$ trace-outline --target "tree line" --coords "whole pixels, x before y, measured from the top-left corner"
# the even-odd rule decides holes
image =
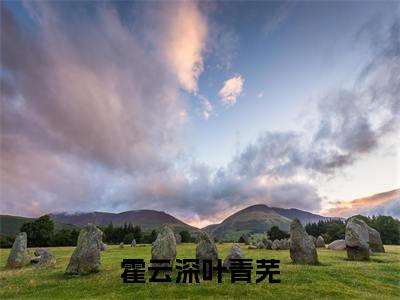
[[[383,244],[390,245],[400,245],[400,221],[390,216],[375,216],[369,217],[361,215],[354,216],[361,219],[371,227],[375,229],[380,233]],[[310,223],[305,226],[307,233],[317,238],[320,234],[324,239],[327,244],[338,239],[345,239],[345,221],[336,219],[332,220],[320,221],[316,223]]]
[[[20,228],[20,232],[27,232],[28,247],[66,246],[76,246],[79,233],[79,229],[65,229],[55,230],[54,223],[47,214],[33,221],[24,223]],[[155,229],[150,232],[143,232],[140,226],[133,226],[131,223],[120,226],[114,226],[111,222],[108,226],[104,227],[97,226],[103,231],[103,242],[110,244],[118,244],[122,242],[126,244],[130,244],[134,238],[137,243],[145,243],[150,244],[156,240],[158,232]],[[1,236],[0,239],[0,248],[8,248],[12,247],[15,237]],[[187,231],[181,231],[180,234],[182,242],[191,242],[192,240],[191,234]]]

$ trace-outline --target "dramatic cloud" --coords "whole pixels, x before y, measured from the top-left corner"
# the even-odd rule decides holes
[[[87,209],[113,206],[113,192],[121,186],[132,186],[142,176],[165,173],[181,155],[180,134],[182,120],[186,115],[184,103],[179,95],[179,86],[173,75],[176,70],[165,65],[164,60],[158,49],[146,47],[137,34],[122,22],[117,10],[109,5],[92,7],[90,14],[81,6],[71,4],[76,18],[66,21],[59,7],[44,1],[31,6],[29,2],[26,12],[31,16],[32,28],[30,33],[10,12],[6,6],[2,4],[1,60],[2,64],[1,84],[2,90],[1,109],[1,172],[2,208],[4,213],[10,212],[32,213],[36,211],[46,212],[56,210]],[[186,46],[178,53],[186,59],[195,56],[192,66],[199,62],[198,51]],[[178,30],[179,26],[175,24],[172,28],[158,28],[158,32],[163,32],[168,36],[174,36],[171,31]],[[195,14],[195,6],[183,3],[179,5],[189,5],[188,12],[195,22],[199,16]],[[181,20],[189,31],[193,31],[198,22],[193,27],[189,21]],[[182,81],[193,89],[195,81]],[[174,19],[173,15],[167,15],[166,19]],[[184,49],[190,49],[189,54],[184,53]],[[170,52],[173,46],[164,50]],[[183,11],[178,8],[183,19]],[[181,32],[174,37],[186,34]]]
[[[164,25],[167,29],[165,33],[162,31],[160,48],[165,49],[165,56],[170,66],[171,66],[183,88],[190,92],[197,92],[197,81],[204,68],[203,63],[203,53],[205,50],[208,27],[206,18],[199,10],[197,2],[193,1],[178,1],[175,6],[168,3],[168,7],[165,7],[169,13],[164,21]]]
[[[229,106],[231,106],[235,104],[237,99],[241,94],[243,90],[244,80],[240,75],[237,75],[225,81],[223,86],[219,92],[219,95],[224,105]]]
[[[341,201],[335,202],[333,207],[324,211],[328,215],[336,216],[349,217],[357,214],[372,215],[377,215],[381,214],[386,215],[390,215],[394,217],[400,218],[400,189],[398,189],[393,191],[377,194],[369,197],[361,198],[350,201]]]
[[[232,161],[231,166],[238,175],[245,176],[263,175],[278,178],[288,178],[307,172],[322,174],[333,174],[337,168],[349,165],[366,153],[370,152],[377,148],[381,139],[388,135],[394,135],[400,129],[400,34],[399,23],[395,22],[390,28],[388,38],[377,51],[377,55],[362,71],[353,89],[332,91],[320,100],[318,109],[319,117],[314,132],[301,131],[297,132],[264,132],[256,142],[250,145]]]
[[[2,1],[1,6],[1,145],[0,176],[2,213],[36,216],[53,211],[117,211],[145,208],[163,210],[200,225],[218,221],[227,214],[250,204],[263,203],[268,205],[317,211],[321,208],[321,198],[311,179],[313,174],[333,174],[338,168],[349,165],[361,156],[378,148],[381,138],[395,133],[399,126],[400,64],[399,24],[393,25],[387,38],[375,50],[376,56],[364,69],[352,89],[333,91],[321,99],[314,131],[266,132],[234,157],[226,166],[213,167],[202,164],[188,154],[181,140],[190,110],[181,89],[194,94],[200,101],[203,117],[207,119],[213,112],[212,103],[198,93],[197,81],[203,70],[208,29],[207,20],[197,2],[181,1],[158,7],[153,4],[134,3],[147,6],[144,10],[133,9],[137,14],[134,19],[130,10],[121,11],[113,4],[81,6],[76,3],[51,3],[42,1],[33,5],[27,1],[24,19],[15,17]],[[234,105],[243,90],[244,79],[238,75],[226,81],[219,94],[225,106]],[[146,19],[144,27],[126,21]],[[70,11],[74,12],[74,18],[66,18]],[[386,202],[373,207],[379,210]]]

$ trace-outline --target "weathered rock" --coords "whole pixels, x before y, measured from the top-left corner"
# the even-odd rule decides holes
[[[41,248],[39,254],[40,252],[40,256],[37,264],[36,265],[37,268],[51,268],[55,267],[56,263],[56,259],[54,255],[49,251],[51,250]],[[36,250],[38,250],[37,248],[35,251],[35,255],[36,254]]]
[[[9,255],[7,262],[7,267],[10,268],[19,268],[24,266],[30,263],[31,259],[27,248],[27,236],[25,232],[20,232],[16,237]]]
[[[136,241],[134,238],[131,243],[131,247],[135,247],[136,245]]]
[[[180,234],[178,233],[179,234],[175,234],[176,245],[177,244],[183,243],[182,242],[182,238]]]
[[[81,230],[78,237],[77,246],[74,251],[70,259],[70,261],[65,273],[65,274],[70,275],[77,275],[98,272],[100,268],[101,263],[100,258],[100,250],[102,242],[102,231],[93,224],[88,224]]]
[[[100,245],[100,251],[107,251],[107,244],[102,242]]]
[[[345,250],[346,248],[346,241],[342,239],[338,240],[336,240],[330,243],[327,247],[328,249],[335,250]]]
[[[266,249],[272,249],[272,246],[273,242],[271,240],[267,239],[264,243]]]
[[[227,268],[229,271],[230,265],[230,260],[233,259],[244,259],[244,254],[242,249],[241,249],[239,244],[234,244],[231,248],[229,253],[227,257],[225,259],[223,263],[223,266]]]
[[[279,250],[281,246],[280,243],[281,242],[277,239],[275,239],[272,243],[271,249],[274,250]]]
[[[367,225],[369,236],[369,245],[372,252],[385,252],[385,250],[382,242],[381,237],[379,232],[373,228]]]
[[[124,243],[122,241],[119,245],[119,248],[124,248]]]
[[[345,236],[347,255],[350,260],[369,260],[370,253],[369,250],[369,233],[367,224],[363,221],[355,217],[348,219],[346,226]]]
[[[168,227],[164,227],[158,235],[156,240],[155,240],[151,250],[152,259],[156,259],[161,260],[159,259],[169,260],[170,263],[153,264],[153,266],[165,267],[170,266],[172,267],[174,262],[176,258],[176,243],[175,236],[172,230]]]
[[[316,241],[316,247],[323,247],[324,249],[325,245],[325,242],[322,236],[318,236],[317,240]]]
[[[217,248],[214,242],[209,235],[205,232],[201,232],[199,235],[199,243],[197,244],[196,251],[196,259],[198,259],[200,264],[200,269],[204,268],[203,267],[203,260],[212,260],[214,267],[217,263],[218,257],[218,253]]]
[[[318,263],[318,258],[316,249],[314,241],[307,233],[302,225],[298,219],[295,219],[290,226],[290,257],[294,263],[307,264],[314,264]]]

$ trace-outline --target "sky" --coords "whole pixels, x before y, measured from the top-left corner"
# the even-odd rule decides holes
[[[301,209],[330,216],[347,216],[358,213],[400,216],[400,141],[400,4],[395,1],[348,2],[262,1],[223,2],[203,1],[87,1],[61,2],[1,1],[1,67],[0,74],[1,92],[0,213],[33,217],[55,212],[122,211],[137,209],[153,209],[167,212],[195,226],[203,226],[221,221],[232,213],[249,205],[262,203],[270,206]]]

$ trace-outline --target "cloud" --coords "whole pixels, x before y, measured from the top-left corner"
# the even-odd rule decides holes
[[[290,132],[265,132],[261,134],[257,141],[247,146],[244,151],[235,157],[231,162],[231,166],[238,175],[245,176],[265,175],[280,178],[292,177],[303,173],[326,174],[333,174],[338,169],[352,164],[363,155],[375,150],[380,144],[381,139],[389,135],[394,136],[400,127],[400,87],[398,83],[400,71],[400,28],[397,20],[389,29],[387,39],[376,51],[376,56],[364,67],[352,89],[336,89],[328,93],[320,99],[318,109],[318,117],[314,123],[314,131],[301,130]]]
[[[263,98],[264,94],[263,92],[259,92],[257,95],[257,99],[258,97],[259,99]]]
[[[179,121],[185,113],[185,104],[179,94],[179,85],[171,74],[175,72],[165,65],[163,55],[142,41],[139,35],[123,22],[117,10],[111,5],[91,7],[90,13],[77,4],[61,4],[72,8],[77,17],[67,21],[60,7],[46,1],[34,6],[28,3],[24,13],[33,16],[31,32],[26,31],[25,24],[19,22],[2,2],[1,67],[1,87],[7,87],[1,98],[1,195],[3,212],[33,214],[34,203],[38,203],[37,211],[46,212],[57,210],[89,209],[114,206],[112,192],[121,186],[132,186],[142,177],[155,173],[162,174],[171,167],[181,154],[180,132],[183,124]],[[159,28],[160,32],[169,28]]]
[[[231,106],[235,104],[237,99],[241,94],[243,90],[244,80],[240,75],[237,75],[225,81],[223,86],[219,92],[219,95],[224,105],[229,106]]]
[[[213,107],[210,101],[207,99],[203,97],[201,101],[203,110],[202,114],[204,118],[204,119],[208,119],[213,112]]]
[[[206,44],[208,29],[206,17],[201,12],[196,1],[179,1],[173,4],[168,3],[167,7],[161,6],[168,11],[161,23],[168,30],[162,31],[162,35],[159,34],[160,46],[164,51],[165,56],[170,66],[173,70],[183,88],[189,92],[196,93],[198,89],[197,84],[197,80],[204,69],[203,54],[206,49]]]
[[[378,214],[389,215],[398,218],[400,217],[400,189],[387,192],[378,194],[368,197],[361,198],[350,201],[338,201],[334,203],[334,207],[333,207],[324,211],[326,213],[333,216],[337,216],[348,217],[358,214],[369,215],[380,215]]]

